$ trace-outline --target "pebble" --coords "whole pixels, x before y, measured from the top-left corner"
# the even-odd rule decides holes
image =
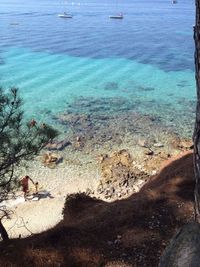
[[[146,140],[139,140],[138,143],[139,146],[143,147],[147,147],[147,145],[148,145]]]
[[[137,185],[141,185],[145,182],[141,179],[141,181],[139,178],[137,181]]]
[[[148,151],[146,151],[145,154],[146,155],[150,156],[154,154],[154,151],[150,150]]]
[[[139,190],[140,190],[138,186],[134,185],[133,184],[133,188],[135,192],[139,192]]]
[[[156,143],[155,142],[154,147],[157,147],[160,148],[165,146],[161,143]]]

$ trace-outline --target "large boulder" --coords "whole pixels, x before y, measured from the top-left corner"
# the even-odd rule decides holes
[[[200,224],[196,223],[190,223],[192,224],[185,225],[172,239],[169,245],[164,252],[163,256],[161,257],[159,267],[199,267],[200,265]]]
[[[101,171],[102,175],[104,178],[105,182],[111,182],[119,180],[128,178],[131,174],[132,164],[132,160],[131,156],[128,151],[124,149],[117,152],[112,153],[110,156],[106,155],[102,156],[100,164],[101,164]]]
[[[99,159],[100,160],[101,178],[100,183],[98,187],[97,192],[102,195],[103,194],[105,198],[112,199],[116,199],[129,194],[135,190],[135,180],[140,179],[145,180],[148,176],[148,175],[134,166],[132,158],[130,154],[126,149],[122,149],[122,150],[114,152],[110,155],[101,155]]]

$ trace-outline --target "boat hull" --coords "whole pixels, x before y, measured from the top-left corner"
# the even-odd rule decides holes
[[[123,16],[109,16],[110,19],[123,19]]]
[[[65,15],[59,14],[58,17],[63,18],[72,18],[74,16],[70,15]]]

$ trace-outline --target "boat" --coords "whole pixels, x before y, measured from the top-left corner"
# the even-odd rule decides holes
[[[124,17],[122,12],[118,13],[114,14],[116,15],[110,15],[109,18],[112,19],[123,19]],[[119,10],[119,5],[118,1],[120,0],[116,0],[116,8],[115,9],[116,11]]]
[[[176,0],[172,0],[172,4],[177,4],[179,2]]]
[[[123,19],[123,15],[124,14],[120,13],[115,15],[110,15],[109,18],[112,19]]]
[[[58,14],[58,17],[63,18],[70,18],[74,17],[70,14],[65,12],[62,14]]]

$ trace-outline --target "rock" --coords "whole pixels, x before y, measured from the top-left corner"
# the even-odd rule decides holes
[[[85,138],[80,136],[76,137],[76,142],[73,143],[73,145],[76,149],[83,148],[85,143]]]
[[[138,145],[142,147],[148,147],[148,144],[146,140],[145,139],[141,139],[138,141]]]
[[[63,140],[61,141],[54,141],[50,143],[47,144],[45,148],[49,150],[57,150],[61,151],[62,150],[67,146],[71,145],[71,142],[67,140]]]
[[[115,245],[117,245],[121,243],[121,240],[120,239],[116,239],[114,242]]]
[[[176,136],[172,139],[172,143],[173,147],[185,150],[188,150],[193,149],[194,146],[192,140],[188,139],[180,139],[180,138]]]
[[[111,241],[107,241],[108,245],[111,246],[113,245],[113,242]]]
[[[138,167],[133,164],[132,158],[130,154],[127,150],[124,149],[119,151],[113,152],[110,156],[106,154],[107,155],[100,155],[98,159],[100,164],[102,178],[101,179],[98,186],[97,191],[99,194],[103,194],[105,198],[109,198],[115,199],[120,198],[127,195],[132,191],[138,192],[140,187],[141,187],[134,183],[140,183],[144,183],[144,178],[148,176],[144,171],[139,169]],[[139,180],[136,181],[136,178],[139,178]]]
[[[154,152],[155,151],[149,150],[145,152],[145,155],[149,155],[149,156],[154,154]]]
[[[32,201],[38,201],[39,199],[39,197],[36,197],[32,198]]]
[[[111,154],[111,156],[106,155],[102,156],[102,154],[100,160],[102,176],[107,180],[116,180],[120,179],[120,177],[129,175],[130,169],[132,166],[132,159],[128,151],[124,150],[120,150],[119,152],[115,152]]]
[[[85,194],[87,195],[91,195],[93,191],[89,188],[87,188]]]
[[[160,260],[160,262],[159,267],[190,267],[188,266],[195,267],[199,267],[200,261],[200,249],[199,251],[200,243],[200,224],[196,223],[192,223],[185,225],[172,239],[169,245],[165,250]]]
[[[133,184],[133,189],[136,193],[140,191],[138,190],[140,190],[138,186],[134,185]]]
[[[137,185],[141,185],[145,182],[143,180],[139,179],[138,179],[135,184]]]
[[[153,170],[151,174],[154,175],[156,175],[157,171],[155,170]]]
[[[113,194],[114,194],[115,191],[114,187],[111,187],[110,189],[110,193]]]
[[[45,163],[43,164],[49,167],[55,167],[55,165],[56,165],[61,162],[62,162],[63,159],[64,158],[55,153],[51,153],[49,152],[44,154],[43,154],[42,158],[42,162]]]
[[[100,154],[97,158],[97,160],[100,162],[98,163],[102,163],[107,157],[108,159],[108,155],[106,154],[102,155],[104,154]]]
[[[164,144],[160,143],[154,143],[154,145],[152,146],[159,148],[164,147]]]
[[[179,148],[189,150],[189,149],[193,149],[193,142],[189,140],[181,140],[178,146]]]

